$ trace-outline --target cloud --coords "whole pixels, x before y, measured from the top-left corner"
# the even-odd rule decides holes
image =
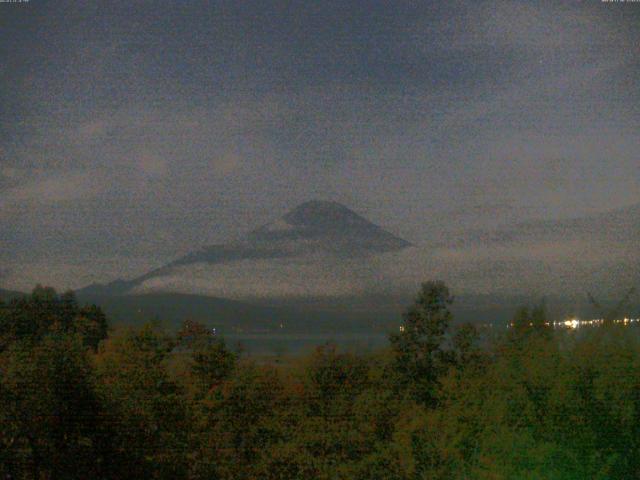
[[[87,16],[85,8],[69,29],[66,15],[52,8],[53,21],[40,31],[30,22],[10,35],[9,76],[0,74],[9,109],[16,119],[1,126],[0,229],[10,233],[13,251],[58,255],[91,251],[160,251],[167,257],[227,239],[268,221],[309,197],[336,198],[418,244],[455,231],[536,217],[571,216],[587,210],[603,210],[640,199],[637,185],[637,92],[632,88],[637,75],[637,29],[620,9],[579,4],[450,1],[423,8],[404,8],[403,4],[366,13],[345,3],[344,12],[321,8],[311,17],[305,8],[282,11],[264,6],[269,15],[203,16],[196,5],[160,16],[114,9]],[[271,28],[257,28],[256,18],[268,18]]]
[[[53,206],[57,204],[100,195],[104,187],[96,176],[96,172],[73,171],[65,173],[55,174],[42,178],[33,179],[21,185],[0,192],[0,200],[3,205],[3,212],[15,209],[35,208],[39,206]]]
[[[415,17],[407,37],[416,51],[422,54],[432,52],[434,47],[448,52],[485,51],[489,49],[535,53],[553,50],[574,50],[594,45],[603,46],[620,45],[631,46],[630,25],[602,13],[597,6],[573,3],[549,2],[527,3],[515,0],[479,1],[471,2],[454,0],[436,10],[440,16],[447,18],[446,22],[435,22],[431,14]]]
[[[216,169],[220,174],[229,174],[238,168],[241,164],[241,159],[239,155],[233,152],[226,152],[219,157],[215,158],[212,163]]]
[[[47,258],[36,261],[30,258],[25,258],[9,266],[0,269],[1,288],[9,288],[24,291],[29,291],[38,283],[54,287],[59,291],[82,288],[92,283],[115,280],[124,277],[134,277],[142,274],[158,266],[157,260],[155,261],[145,258],[126,256],[117,256],[103,257],[94,253],[91,257],[76,255],[51,256]]]
[[[153,179],[165,177],[169,172],[168,162],[163,158],[146,150],[142,150],[137,156],[137,165],[143,176],[149,179]]]
[[[87,145],[104,138],[111,126],[109,120],[104,118],[97,118],[81,124],[80,124],[75,131],[75,135],[74,135],[76,142],[80,145]]]
[[[0,177],[4,177],[6,179],[10,180],[14,180],[19,178],[25,173],[20,170],[20,169],[13,167],[4,167],[0,168]]]

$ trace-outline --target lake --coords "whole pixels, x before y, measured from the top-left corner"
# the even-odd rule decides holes
[[[327,334],[323,333],[313,334],[300,334],[296,333],[286,334],[266,334],[227,334],[222,337],[231,349],[236,350],[240,344],[243,353],[250,356],[259,355],[297,355],[311,352],[315,347],[330,343],[334,344],[342,351],[364,352],[384,347],[389,344],[388,335],[381,333],[357,333]]]

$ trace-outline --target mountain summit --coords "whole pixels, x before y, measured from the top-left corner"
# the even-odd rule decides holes
[[[345,206],[339,203],[331,201],[312,200],[302,204],[283,216],[284,220],[293,225],[312,226],[318,226],[326,228],[334,228],[339,226],[368,225],[372,224]]]
[[[304,247],[318,251],[330,251],[338,254],[342,253],[350,255],[392,251],[399,250],[410,245],[409,242],[395,236],[364,218],[338,202],[313,200],[303,203],[276,221],[267,224],[249,233],[247,241],[257,244],[269,244],[298,243],[298,247]]]

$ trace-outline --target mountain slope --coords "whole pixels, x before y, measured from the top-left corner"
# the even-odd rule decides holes
[[[186,255],[162,267],[129,281],[120,280],[104,285],[90,285],[79,292],[88,295],[117,295],[166,291],[208,294],[233,297],[275,295],[331,295],[341,292],[352,280],[354,266],[365,267],[371,258],[385,253],[398,252],[412,245],[408,242],[386,231],[337,202],[321,201],[310,201],[302,204],[279,219],[249,232],[246,237],[235,243],[209,246]],[[261,278],[267,290],[261,292],[259,288],[246,288],[247,295],[237,294],[243,285],[226,288],[223,283],[241,283],[252,274]],[[292,290],[291,286],[304,284],[308,286]]]

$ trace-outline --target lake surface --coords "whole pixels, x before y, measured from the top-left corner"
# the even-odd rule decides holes
[[[294,355],[310,353],[317,347],[328,343],[336,345],[340,351],[363,353],[389,346],[389,334],[380,332],[367,333],[363,332],[351,333],[232,333],[221,335],[229,348],[236,351],[241,348],[243,354],[251,356],[273,356]],[[594,331],[601,325],[601,320],[574,320],[553,322],[553,332],[566,332],[573,336],[581,336]],[[481,342],[489,341],[497,335],[504,335],[507,331],[506,325],[478,324]],[[636,332],[640,331],[640,318],[613,320],[613,323]]]
[[[341,351],[365,352],[388,346],[389,342],[387,334],[379,333],[370,334],[362,333],[326,334],[321,333],[315,334],[266,334],[226,334],[222,337],[232,350],[236,350],[239,345],[245,355],[297,355],[311,352],[315,347],[330,343],[336,345]]]

